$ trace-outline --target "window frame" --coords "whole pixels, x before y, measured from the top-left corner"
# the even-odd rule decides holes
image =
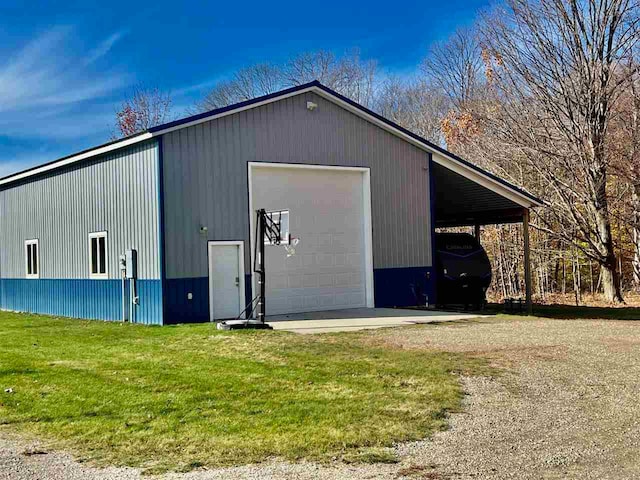
[[[108,231],[99,231],[97,232],[90,232],[88,238],[88,257],[89,279],[108,279],[109,268],[108,267]],[[93,239],[99,239],[104,238],[104,251],[105,255],[104,262],[104,273],[93,273],[93,266],[92,243]],[[96,270],[99,270],[100,262],[100,257],[99,240],[96,241],[97,248],[96,257],[97,266]]]
[[[30,279],[39,279],[41,269],[40,256],[39,239],[28,239],[24,241],[25,263],[25,278]],[[36,264],[35,273],[29,273],[29,268],[30,258],[29,251],[29,247],[34,245],[36,246]]]

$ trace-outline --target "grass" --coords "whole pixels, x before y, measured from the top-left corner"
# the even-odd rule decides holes
[[[640,320],[640,308],[636,307],[628,307],[624,306],[620,307],[584,306],[560,305],[536,305],[534,308],[534,315],[538,317],[562,319],[599,319],[622,320]]]
[[[615,307],[607,306],[595,306],[551,304],[534,304],[533,309],[533,316],[541,318],[566,319],[596,319],[619,320],[640,320],[640,307],[630,306],[619,306]],[[501,304],[490,304],[485,311],[485,313],[502,313],[506,315],[518,315],[518,313],[510,312]],[[526,312],[522,312],[521,315],[526,315]]]
[[[485,372],[483,362],[453,354],[431,351],[405,351],[367,342],[367,333],[303,336],[279,332],[219,332],[211,324],[155,328],[125,324],[75,320],[0,312],[0,424],[19,433],[35,436],[85,459],[101,464],[137,466],[155,472],[258,462],[270,458],[326,460],[337,458],[345,461],[384,462],[396,461],[387,448],[395,442],[421,439],[446,425],[446,412],[458,409],[462,394],[455,372]]]

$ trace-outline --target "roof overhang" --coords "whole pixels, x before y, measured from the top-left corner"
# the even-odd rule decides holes
[[[435,227],[452,227],[522,222],[527,207],[518,203],[511,197],[497,193],[487,187],[481,182],[474,181],[442,165],[433,163],[431,170],[432,187],[431,204]]]
[[[268,95],[151,128],[147,131],[74,154],[43,165],[10,175],[0,179],[0,186],[12,183],[80,162],[87,159],[155,138],[167,133],[258,107],[290,97],[312,92],[336,104],[431,154],[433,161],[474,182],[479,184],[525,208],[542,206],[542,201],[515,186],[464,160],[436,145],[317,82],[317,81],[294,87]]]
[[[425,151],[432,154],[433,161],[493,191],[514,201],[523,207],[527,208],[542,206],[543,202],[532,195],[447,151],[375,113],[321,85],[316,93],[369,121]]]

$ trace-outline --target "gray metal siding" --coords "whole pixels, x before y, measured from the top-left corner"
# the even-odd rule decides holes
[[[370,167],[371,177],[374,268],[431,266],[428,156],[425,152],[314,93],[306,93],[163,135],[166,278],[207,277],[207,240],[245,240],[246,270],[250,272],[247,162],[271,162]],[[315,111],[306,110],[307,100],[319,104]],[[200,225],[209,228],[206,235],[199,233]]]
[[[89,243],[88,236],[90,232],[107,231],[108,269],[109,278],[119,278],[118,256],[129,248],[138,248],[139,257],[139,279],[159,279],[158,173],[158,142],[152,141],[112,153],[88,162],[0,190],[0,278],[25,278],[24,240],[39,238],[41,279],[89,279]]]

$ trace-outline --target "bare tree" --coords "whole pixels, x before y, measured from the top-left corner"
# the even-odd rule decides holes
[[[480,44],[475,30],[470,28],[458,30],[448,39],[433,45],[421,66],[421,70],[430,83],[439,87],[451,100],[453,108],[461,112],[467,109],[468,104],[474,100],[481,93],[485,78]]]
[[[632,274],[635,288],[640,291],[640,78],[637,60],[632,58],[622,73],[622,77],[629,80],[624,93],[619,98],[615,106],[615,116],[611,121],[612,139],[610,151],[612,170],[628,187],[631,195],[621,197],[621,203],[628,206],[628,210],[623,211],[623,219],[629,226],[631,230],[632,260]]]
[[[490,56],[493,84],[501,97],[500,112],[494,116],[492,127],[502,139],[520,152],[520,157],[546,184],[545,198],[550,199],[549,233],[572,244],[600,265],[602,285],[607,299],[613,302],[623,301],[612,235],[607,187],[609,130],[613,106],[623,90],[625,82],[617,73],[625,59],[638,40],[638,4],[632,0],[509,0],[506,7],[483,23],[482,42]],[[563,229],[553,229],[558,223]]]
[[[196,106],[197,111],[208,111],[244,101],[272,93],[285,88],[286,82],[279,67],[267,63],[263,63],[244,68],[235,73],[230,80],[223,81],[214,87]]]
[[[158,88],[146,89],[138,87],[134,89],[129,98],[125,99],[115,114],[115,133],[111,136],[115,139],[122,137],[126,137],[145,130],[149,128],[166,122],[170,120],[172,102],[170,94],[162,93]]]
[[[378,91],[375,108],[380,114],[413,132],[437,144],[444,144],[441,130],[441,121],[446,116],[449,103],[441,91],[424,81],[406,82],[397,78],[391,78],[384,82]]]
[[[330,88],[365,106],[372,106],[375,94],[375,79],[377,64],[373,61],[363,61],[358,50],[353,49],[341,57],[336,57],[333,53],[321,50],[313,53],[306,53],[296,56],[287,63],[283,70],[284,76],[288,85],[297,85],[315,80],[319,81]]]
[[[372,105],[374,99],[376,66],[375,62],[362,60],[356,49],[339,58],[332,53],[323,51],[298,55],[282,65],[260,64],[244,68],[234,74],[232,78],[217,85],[196,106],[196,110],[201,111],[211,110],[260,96],[269,94],[282,89],[316,80],[346,96],[366,106]]]

